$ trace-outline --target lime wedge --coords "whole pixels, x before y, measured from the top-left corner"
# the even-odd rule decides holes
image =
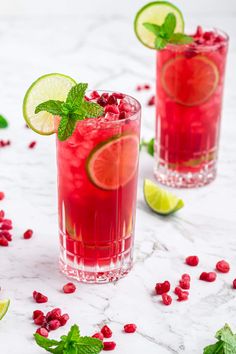
[[[158,25],[162,25],[167,15],[170,13],[174,14],[176,18],[176,25],[175,32],[180,32],[180,33],[184,32],[184,21],[183,16],[181,12],[177,7],[172,4],[168,2],[162,1],[156,1],[147,4],[139,10],[135,18],[134,23],[134,30],[138,39],[146,46],[153,49],[156,47],[154,46],[155,40],[155,35],[146,29],[142,24],[147,22]]]
[[[4,317],[8,310],[10,304],[10,300],[8,299],[6,300],[0,300],[0,320]]]
[[[127,135],[115,136],[97,145],[88,157],[87,164],[87,172],[91,181],[99,188],[107,190],[115,190],[122,186],[126,185],[134,176],[137,170],[139,153],[139,140],[137,136],[133,134],[125,134]],[[117,158],[119,162],[117,164]]]
[[[76,83],[73,79],[67,76],[61,74],[55,73],[51,73],[43,76],[37,79],[30,87],[27,91],[24,98],[23,105],[23,115],[29,127],[37,133],[41,135],[50,135],[55,132],[54,123],[54,118],[52,114],[45,112],[41,112],[35,115],[35,108],[41,103],[50,100],[56,100],[65,101],[67,95],[70,90]]]
[[[144,194],[145,200],[148,206],[154,211],[159,214],[164,215],[168,215],[175,212],[180,209],[184,206],[184,204],[183,200],[172,194],[172,193],[165,190],[154,183],[151,180],[145,179],[144,184]]]

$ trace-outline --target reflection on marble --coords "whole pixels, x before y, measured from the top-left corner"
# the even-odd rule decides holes
[[[0,150],[0,190],[6,191],[6,198],[0,205],[14,222],[14,240],[9,248],[0,248],[0,275],[1,297],[10,297],[12,302],[9,313],[0,324],[1,354],[35,354],[44,352],[33,344],[32,334],[35,329],[31,319],[31,313],[36,308],[47,310],[58,305],[71,316],[70,324],[79,323],[83,334],[93,334],[103,323],[108,323],[114,332],[114,339],[117,343],[116,354],[142,353],[157,354],[181,353],[201,354],[203,347],[212,341],[215,331],[228,322],[235,330],[236,294],[229,285],[236,276],[236,221],[235,217],[236,183],[236,99],[235,70],[236,54],[234,18],[212,18],[208,20],[231,32],[232,42],[228,66],[228,78],[226,89],[218,178],[209,186],[196,190],[180,190],[176,192],[185,199],[186,207],[174,216],[164,218],[153,214],[145,205],[142,194],[142,185],[144,177],[152,178],[152,158],[141,152],[134,268],[130,275],[114,284],[96,286],[80,284],[74,295],[62,295],[61,289],[66,280],[58,271],[57,264],[58,251],[57,232],[55,148],[53,136],[48,138],[37,136],[25,127],[21,115],[21,101],[27,86],[37,77],[46,72],[62,72],[89,83],[90,87],[123,91],[136,96],[143,103],[143,118],[142,135],[148,138],[153,136],[154,118],[154,108],[145,105],[152,92],[135,93],[135,86],[140,83],[152,83],[154,93],[154,53],[147,50],[137,43],[127,18],[117,15],[86,19],[71,17],[62,18],[32,17],[2,17],[0,23],[0,41],[1,45],[0,72],[1,111],[10,119],[10,129],[0,132],[0,139],[11,139],[12,147]],[[153,295],[154,283],[169,279],[174,287],[183,272],[189,272],[193,278],[189,302],[183,303],[173,302],[172,306],[166,307],[161,304],[159,298]],[[232,264],[232,271],[227,275],[218,275],[217,283],[207,284],[197,280],[201,270],[211,271],[218,260],[225,258]],[[44,305],[35,305],[30,297],[33,290],[41,291],[48,295],[50,301]],[[189,269],[184,264],[184,257],[193,254],[198,254],[201,260],[199,268]],[[124,323],[136,322],[138,329],[137,333],[129,336],[121,332]],[[31,240],[25,241],[21,235],[29,227],[36,232]],[[28,150],[27,144],[36,139],[37,145],[34,150]],[[69,328],[69,323],[66,328],[61,329],[51,335],[57,337]]]

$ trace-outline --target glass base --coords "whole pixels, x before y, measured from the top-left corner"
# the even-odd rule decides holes
[[[171,169],[166,168],[166,164],[158,163],[156,168],[154,170],[154,174],[158,182],[171,187],[180,188],[194,188],[204,186],[210,183],[215,179],[216,175],[216,162],[209,162],[211,163],[205,164],[203,168],[197,172],[181,172]]]
[[[60,232],[61,241],[65,241],[61,244],[60,251],[60,255],[59,266],[62,273],[68,277],[73,278],[80,282],[89,283],[96,283],[94,284],[113,282],[127,275],[131,269],[133,264],[132,249],[132,245],[127,249],[123,248],[123,252],[115,254],[111,257],[107,258],[85,258],[68,250],[69,249],[65,247],[66,243],[66,235]],[[129,240],[133,240],[133,236],[129,236]],[[67,245],[68,247],[68,240]]]

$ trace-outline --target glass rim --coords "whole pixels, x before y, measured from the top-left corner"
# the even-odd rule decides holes
[[[123,124],[130,121],[134,121],[134,120],[138,119],[142,109],[141,103],[135,98],[132,96],[119,91],[106,90],[102,89],[92,90],[90,89],[86,91],[86,93],[90,93],[94,91],[96,91],[99,93],[107,93],[111,94],[114,93],[121,94],[128,98],[132,100],[135,104],[137,106],[137,110],[128,117],[123,119],[110,120],[101,122],[104,129],[104,125],[109,125],[114,124],[118,125]],[[80,122],[84,122],[84,123],[94,119],[99,119],[97,118],[88,118]]]
[[[182,45],[176,44],[168,44],[165,49],[169,49],[174,51],[178,51],[180,52],[185,50],[189,48],[192,50],[190,51],[208,52],[217,49],[222,46],[227,46],[230,38],[228,34],[224,31],[218,28],[214,27],[210,28],[205,29],[208,31],[213,31],[218,34],[223,36],[225,40],[224,42],[212,44],[199,45],[195,47],[192,47],[192,44],[180,44]]]

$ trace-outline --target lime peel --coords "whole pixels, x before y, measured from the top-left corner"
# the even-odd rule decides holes
[[[3,318],[6,314],[8,310],[10,303],[10,299],[6,299],[4,300],[0,300],[0,320],[4,319]]]

